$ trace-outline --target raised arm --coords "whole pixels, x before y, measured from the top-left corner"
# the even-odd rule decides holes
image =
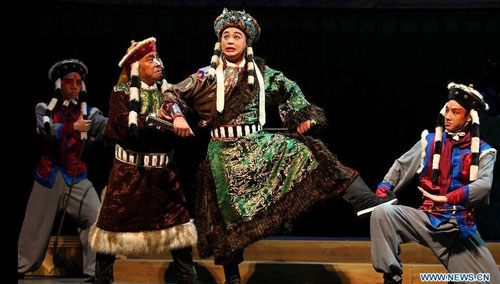
[[[285,127],[289,129],[297,129],[303,122],[310,121],[312,125],[325,126],[327,123],[323,110],[319,107],[314,105],[307,101],[303,93],[297,83],[289,79],[281,72],[266,66],[264,73],[264,77],[266,92],[266,105],[278,105],[279,109],[279,113]]]

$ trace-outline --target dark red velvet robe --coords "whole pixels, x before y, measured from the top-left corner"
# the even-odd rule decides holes
[[[162,168],[146,168],[124,163],[115,158],[110,175],[96,226],[96,232],[91,232],[91,242],[95,250],[107,253],[117,253],[163,251],[163,246],[168,249],[190,246],[196,244],[196,230],[190,219],[184,194],[177,177],[176,171],[170,167]],[[127,91],[118,91],[114,90],[111,95],[110,102],[109,120],[104,134],[108,142],[117,142],[123,149],[144,153],[170,153],[174,134],[144,125],[147,114],[138,114],[138,137],[131,137],[128,124],[129,108],[129,95]],[[131,248],[138,242],[142,249]],[[118,247],[115,242],[126,242]],[[128,243],[129,238],[133,240]]]

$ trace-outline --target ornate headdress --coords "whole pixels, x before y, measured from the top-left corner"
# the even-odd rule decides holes
[[[477,111],[482,110],[488,110],[488,104],[485,103],[483,97],[478,91],[474,89],[472,85],[467,86],[462,84],[457,84],[453,83],[448,84],[448,100],[455,100],[470,113],[472,120],[472,124],[470,129],[472,137],[471,148],[472,158],[470,168],[470,180],[471,182],[477,179],[479,160],[479,148],[480,144],[479,131],[479,116]],[[442,146],[442,134],[444,127],[444,116],[448,102],[443,107],[438,115],[435,133],[435,147],[432,165],[432,182],[436,184],[439,176],[439,165]]]
[[[259,39],[261,30],[255,18],[244,11],[229,10],[224,7],[222,14],[217,17],[214,22],[214,30],[218,40],[215,45],[210,68],[208,72],[208,80],[213,81],[214,77],[217,72],[222,73],[222,70],[218,70],[218,68],[221,63],[220,57],[221,53],[220,42],[223,31],[230,27],[235,27],[245,33],[247,40],[246,58],[248,75],[248,81],[249,87],[253,90],[255,82],[255,78],[256,74],[259,82],[260,90],[259,98],[260,102],[260,119],[262,126],[265,122],[265,118],[264,85],[263,78],[254,60],[252,44]],[[217,95],[217,111],[222,112],[224,105],[223,82],[218,82]],[[220,73],[217,80],[221,80],[221,75]]]
[[[128,124],[133,135],[137,135],[137,117],[141,107],[140,100],[140,94],[141,82],[139,76],[139,62],[143,57],[151,52],[156,52],[156,38],[151,37],[139,42],[132,41],[131,46],[127,49],[126,53],[117,66],[124,68],[118,82],[131,80],[129,103],[129,111]],[[164,75],[161,83],[158,83],[159,89],[163,92],[167,87],[167,82]],[[160,59],[160,65],[164,66]],[[130,78],[127,76],[130,72]]]
[[[78,73],[82,79],[82,88],[76,99],[80,99],[80,95],[86,95],[86,88],[85,81],[88,73],[88,69],[86,65],[81,61],[77,59],[66,59],[61,61],[60,61],[51,66],[48,72],[48,76],[49,80],[53,81],[55,86],[54,91],[54,95],[51,100],[47,108],[43,117],[44,125],[45,130],[48,132],[50,128],[50,118],[51,114],[59,99],[62,98],[61,83],[61,79],[68,74],[74,72]],[[85,101],[81,101],[81,110],[83,114],[83,118],[86,119],[87,117],[87,106]],[[77,103],[77,100],[68,100],[63,102],[62,104]],[[86,138],[86,132],[82,133],[82,139]]]

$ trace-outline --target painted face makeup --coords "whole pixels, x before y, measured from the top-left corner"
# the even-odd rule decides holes
[[[465,108],[461,106],[458,102],[454,100],[450,100],[447,105],[445,112],[445,129],[451,132],[455,132],[463,128],[467,122],[470,118]]]
[[[83,83],[83,81],[79,73],[75,72],[73,72],[66,74],[61,80],[61,89],[64,99],[74,99],[78,96],[82,89]]]
[[[226,59],[233,63],[237,64],[243,59],[246,48],[247,47],[245,34],[237,28],[233,27],[228,27],[230,28],[225,29],[221,37],[221,47],[223,52]]]

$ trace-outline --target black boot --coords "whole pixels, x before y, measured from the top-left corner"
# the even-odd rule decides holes
[[[231,264],[227,265],[223,265],[225,277],[226,281],[225,284],[241,284],[241,278],[240,276],[238,264]]]
[[[182,248],[183,249],[172,250],[171,253],[173,258],[175,270],[176,271],[177,283],[182,284],[193,284],[197,283],[197,277],[196,272],[193,261],[192,251],[192,247]]]
[[[82,282],[87,283],[94,283],[95,279],[95,276],[92,276],[87,274],[83,274],[84,281]]]
[[[402,279],[401,275],[397,274],[384,274],[384,284],[400,284],[402,283]]]
[[[382,197],[378,196],[368,188],[368,187],[359,175],[343,193],[343,198],[353,206],[356,213],[358,217],[364,215],[369,216],[365,214],[372,212],[375,207],[385,203],[394,204],[398,203],[395,194],[391,191],[387,191],[387,197]]]
[[[95,277],[92,283],[95,284],[109,284],[113,282],[114,280],[113,271],[113,267],[115,260],[115,255],[97,253],[96,256],[96,262]]]

